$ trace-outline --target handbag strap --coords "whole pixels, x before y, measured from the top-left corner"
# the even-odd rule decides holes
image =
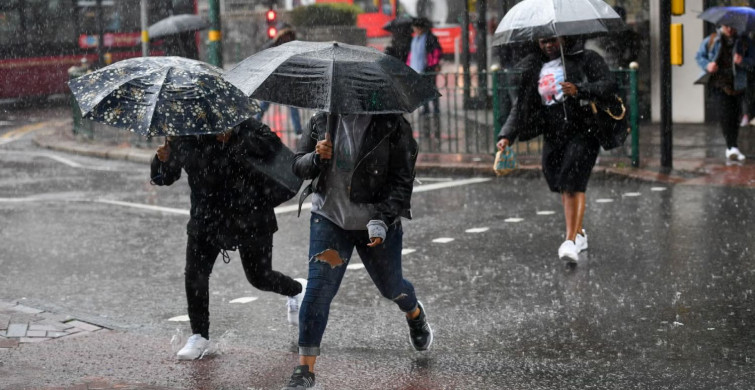
[[[626,114],[626,108],[622,100],[619,96],[615,95],[614,96],[621,105],[621,114],[613,114],[608,107],[602,110],[613,119],[618,121],[623,120]],[[591,101],[590,103],[592,110],[593,114],[597,114],[598,110],[597,105],[595,101]]]

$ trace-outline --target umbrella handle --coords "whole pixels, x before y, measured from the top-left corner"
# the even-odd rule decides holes
[[[559,47],[561,56],[564,75],[564,80],[565,82],[567,78],[566,65],[565,56],[563,46],[563,41],[559,39]],[[564,121],[568,123],[568,117],[566,105],[566,96],[564,96],[564,101],[562,105],[563,106],[564,116]]]

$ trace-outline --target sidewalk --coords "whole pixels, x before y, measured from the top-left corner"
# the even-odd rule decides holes
[[[659,127],[656,123],[640,127],[640,168],[628,166],[628,160],[602,155],[593,171],[593,179],[630,179],[692,185],[711,185],[755,187],[755,128],[751,127],[740,129],[740,148],[749,158],[743,163],[727,163],[723,156],[725,148],[722,137],[715,124],[675,124],[673,130],[674,147],[673,152],[673,169],[668,173],[663,173],[660,164],[660,146]],[[154,148],[136,147],[126,143],[104,142],[74,137],[71,128],[71,120],[51,122],[48,128],[37,133],[32,141],[41,147],[64,152],[102,158],[125,160],[148,164],[154,155]],[[419,175],[494,176],[492,154],[472,154],[420,153],[416,167]],[[537,178],[541,176],[539,162],[529,159],[520,162],[520,168],[511,175]]]

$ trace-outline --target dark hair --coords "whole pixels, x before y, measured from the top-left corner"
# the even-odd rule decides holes
[[[432,23],[428,18],[424,17],[418,17],[413,19],[411,25],[414,27],[416,27],[424,29],[429,29],[432,27]]]

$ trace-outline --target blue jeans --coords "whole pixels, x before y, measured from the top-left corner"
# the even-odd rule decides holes
[[[309,270],[306,293],[303,299],[299,315],[299,354],[305,356],[320,356],[320,344],[327,324],[330,305],[338,290],[354,249],[356,249],[368,273],[383,297],[393,300],[403,312],[411,312],[417,308],[417,301],[413,285],[402,277],[401,255],[403,232],[400,221],[390,226],[383,244],[373,248],[368,247],[369,239],[367,230],[345,230],[318,214],[312,214],[310,224]],[[327,252],[331,252],[336,251],[338,256],[329,256],[330,260],[320,259]]]
[[[296,135],[302,135],[302,129],[299,112],[297,108],[289,105],[290,116],[290,120]],[[264,114],[270,107],[270,102],[265,101],[261,101],[259,105],[261,110],[255,117],[256,120],[261,121]]]

